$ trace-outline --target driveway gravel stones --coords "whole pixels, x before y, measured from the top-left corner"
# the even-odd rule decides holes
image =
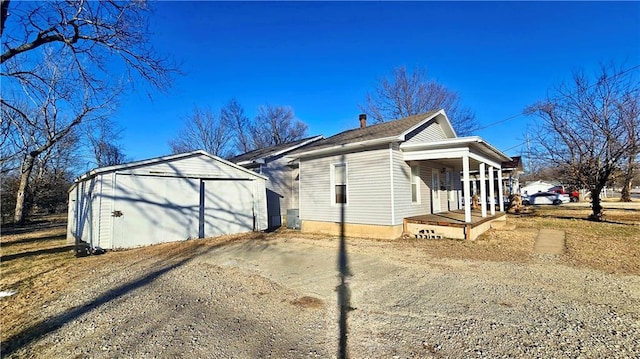
[[[293,239],[249,240],[210,249],[186,261],[157,264],[140,262],[87,274],[82,289],[67,292],[42,310],[43,317],[50,318],[40,329],[35,339],[8,353],[9,357],[150,358],[186,357],[217,358],[334,358],[338,350],[337,258],[338,240]],[[365,240],[348,240],[350,304],[352,308],[348,315],[348,351],[351,358],[460,358],[543,357],[566,358],[627,358],[640,356],[640,280],[638,276],[608,274],[594,270],[573,268],[552,262],[533,261],[525,264],[436,258],[418,249]]]

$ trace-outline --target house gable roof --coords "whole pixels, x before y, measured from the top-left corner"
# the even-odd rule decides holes
[[[522,161],[521,156],[511,156],[511,160],[509,161],[503,161],[502,164],[502,168],[505,169],[511,169],[519,171],[524,171],[524,169]]]
[[[319,135],[273,146],[267,148],[250,151],[231,158],[228,161],[241,165],[257,162],[273,157],[290,152],[322,139],[325,138],[321,135]]]
[[[361,128],[357,128],[345,131],[316,142],[304,148],[292,152],[292,154],[300,155],[312,152],[337,150],[354,146],[359,146],[371,144],[386,143],[402,141],[406,140],[406,136],[424,124],[437,117],[445,121],[438,121],[443,127],[444,131],[451,137],[455,137],[455,132],[452,127],[443,110],[439,110],[411,116],[396,120],[390,121]]]
[[[204,156],[220,162],[230,166],[253,176],[267,180],[267,177],[256,173],[252,171],[202,150],[197,150],[190,152],[182,153],[171,155],[158,157],[116,165],[97,168],[93,169],[78,177],[74,182],[77,183],[86,179],[88,179],[100,174],[147,166],[165,162],[175,161],[196,156]]]

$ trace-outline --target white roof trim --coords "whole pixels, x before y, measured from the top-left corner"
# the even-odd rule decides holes
[[[94,177],[99,174],[113,172],[125,169],[144,166],[186,158],[200,155],[208,157],[214,160],[218,161],[256,177],[268,180],[267,177],[247,169],[243,167],[208,153],[207,151],[200,150],[172,155],[164,156],[148,159],[123,164],[96,168],[89,171],[75,179],[75,183],[79,182],[86,179]]]
[[[282,150],[272,154],[269,156],[275,156],[288,152],[292,151],[296,149],[304,146],[308,144],[325,138],[324,137],[323,135],[318,135],[305,141],[301,143]]]
[[[462,137],[436,141],[432,141],[420,143],[404,143],[400,145],[400,149],[404,151],[415,151],[432,149],[445,146],[457,146],[464,145],[469,146],[474,144],[483,147],[502,161],[511,161],[511,158],[478,136],[470,136],[468,137]]]
[[[326,154],[359,148],[372,146],[382,144],[390,143],[398,141],[398,137],[392,136],[394,137],[388,137],[345,144],[333,146],[305,152],[299,153],[297,157],[300,158],[312,156],[317,155],[321,155]]]
[[[444,110],[441,109],[417,124],[413,126],[404,132],[399,136],[398,135],[398,140],[402,141],[406,141],[406,136],[410,133],[431,120],[435,120],[438,116],[442,116],[445,120],[445,123],[438,122],[440,125],[446,127],[444,130],[447,135],[452,135],[452,138],[456,138],[457,136]],[[451,133],[447,133],[448,130]]]
[[[293,146],[288,147],[276,152],[267,154],[265,156],[256,158],[255,160],[247,160],[236,163],[242,166],[254,164],[262,164],[266,163],[267,158],[273,157],[289,152],[313,142],[315,142],[319,140],[324,139],[324,135],[319,135],[314,137],[308,139],[308,140]]]

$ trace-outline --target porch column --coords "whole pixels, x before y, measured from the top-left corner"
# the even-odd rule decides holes
[[[501,212],[504,212],[504,208],[503,191],[502,175],[502,171],[499,167],[497,172],[498,176],[498,192],[499,208]]]
[[[494,168],[493,166],[489,166],[489,187],[490,207],[490,212],[492,216],[495,215],[495,196],[494,175]]]
[[[463,172],[463,192],[465,216],[465,222],[471,223],[471,201],[470,186],[469,163],[469,156],[465,154],[462,158]]]
[[[480,188],[481,210],[481,215],[483,218],[487,217],[487,209],[486,205],[487,205],[486,201],[487,197],[486,190],[486,185],[485,180],[486,182],[485,171],[486,171],[485,164],[484,162],[481,162],[479,166],[480,180]]]

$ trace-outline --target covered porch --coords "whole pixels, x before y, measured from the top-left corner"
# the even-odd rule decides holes
[[[403,224],[403,233],[412,234],[417,238],[433,239],[442,238],[449,238],[473,240],[490,228],[492,223],[496,221],[506,221],[506,213],[501,211],[495,212],[491,215],[483,216],[481,210],[471,210],[471,221],[467,222],[465,218],[466,214],[464,209],[414,216],[405,218]]]
[[[409,216],[404,219],[403,226],[404,233],[416,235],[429,234],[445,236],[445,237],[472,240],[490,228],[493,221],[505,221],[506,217],[503,198],[504,193],[501,166],[501,162],[512,160],[510,158],[477,136],[416,143],[404,143],[400,146],[405,161],[427,161],[436,163],[441,166],[456,169],[460,172],[460,182],[458,191],[461,195],[459,209],[451,208],[447,211],[440,211],[438,206],[433,206],[431,211],[422,215]],[[480,188],[473,186],[476,193],[472,192],[472,184],[477,181]],[[473,200],[474,193],[480,201],[474,205]],[[439,185],[435,180],[433,186]],[[473,171],[476,175],[472,178]]]

